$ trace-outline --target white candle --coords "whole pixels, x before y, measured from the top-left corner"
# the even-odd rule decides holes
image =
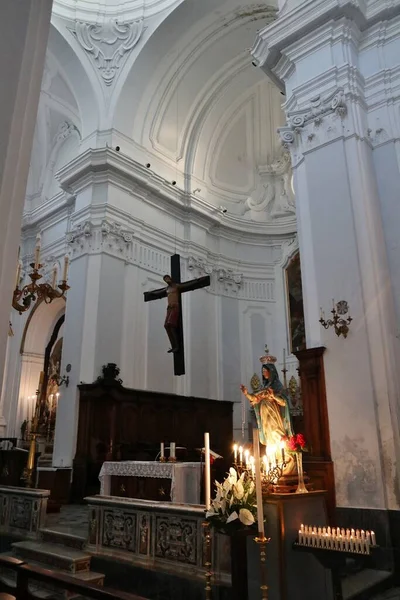
[[[301,530],[299,530],[298,534],[299,544],[303,544],[303,534]]]
[[[285,445],[284,441],[281,441],[280,443],[281,455],[282,459],[282,463],[286,462],[285,461],[285,453],[284,449]]]
[[[250,456],[249,460],[249,464],[252,472],[252,476],[254,479],[255,475],[255,457],[251,456]],[[261,462],[260,464],[260,470],[261,468]]]
[[[243,462],[243,448],[241,445],[239,448],[239,455],[240,463],[242,466]]]
[[[237,444],[234,444],[233,448],[234,454],[234,462],[236,465],[237,461],[238,448]]]
[[[68,255],[65,255],[64,262],[64,266],[62,279],[63,281],[67,281],[68,269],[69,263],[69,259]]]
[[[249,461],[249,455],[250,453],[248,449],[246,449],[244,453],[245,457],[245,463],[246,467],[248,467]]]
[[[257,514],[258,526],[259,538],[265,538],[264,529],[264,520],[263,501],[262,497],[261,474],[260,463],[259,440],[259,434],[258,429],[255,429],[253,433],[253,444],[254,450],[255,468],[256,490]]]
[[[284,347],[283,352],[283,368],[285,371],[286,367],[286,350]]]
[[[53,270],[52,285],[51,283],[52,288],[55,288],[56,284],[57,274],[57,266],[54,266]]]
[[[21,270],[22,266],[22,262],[19,260],[18,260],[16,276],[15,288],[18,288],[20,282]]]
[[[39,267],[40,259],[41,241],[41,237],[40,233],[38,233],[36,238],[35,253],[35,262],[34,260],[35,265],[35,269],[38,269]]]
[[[372,530],[371,532],[371,542],[372,546],[375,546],[376,544],[376,537],[374,532]]]
[[[204,436],[205,458],[205,499],[206,511],[210,510],[211,504],[211,480],[210,457],[210,438],[209,433],[205,433]]]
[[[176,444],[174,442],[170,442],[170,458],[174,458],[176,457],[175,452],[176,448]]]
[[[160,458],[164,458],[164,442],[161,442],[160,447]]]

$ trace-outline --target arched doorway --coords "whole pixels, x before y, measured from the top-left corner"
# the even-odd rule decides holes
[[[54,351],[57,344],[59,354],[62,347],[63,328],[65,308],[65,299],[56,299],[51,304],[39,303],[33,309],[26,324],[22,338],[20,351],[21,361],[20,381],[18,397],[18,401],[13,405],[14,411],[10,409],[10,430],[13,430],[15,436],[21,437],[21,427],[25,421],[31,421],[36,401],[36,395],[41,371],[49,370],[51,356],[55,360]]]

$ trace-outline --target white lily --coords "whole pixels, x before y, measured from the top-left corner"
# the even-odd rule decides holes
[[[228,518],[226,522],[227,523],[229,523],[239,518],[239,517],[236,511],[234,511]]]
[[[252,525],[255,521],[253,514],[247,509],[244,508],[239,510],[239,519],[243,524],[247,526]]]
[[[240,500],[243,498],[244,494],[244,488],[241,480],[239,479],[233,489],[233,493],[235,497],[239,500]]]

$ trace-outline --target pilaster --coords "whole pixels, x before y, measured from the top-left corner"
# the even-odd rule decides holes
[[[3,368],[5,364],[10,306],[15,275],[21,224],[34,130],[35,126],[51,14],[52,0],[38,0],[34,3],[30,2],[16,2],[12,0],[3,0],[0,5],[0,67],[3,79],[7,84],[0,87],[0,134],[2,142],[0,148],[0,209],[1,213],[0,232],[0,304],[2,308],[2,316],[0,322],[0,364],[2,368],[0,375],[0,385],[2,389],[4,376]]]
[[[399,385],[396,367],[399,357],[399,344],[395,336],[397,326],[386,246],[370,128],[365,73],[361,70],[360,49],[369,27],[378,16],[377,7],[369,2],[338,0],[305,1],[295,8],[282,12],[279,19],[260,33],[253,52],[263,69],[285,84],[287,125],[280,130],[282,142],[291,152],[296,194],[299,246],[301,255],[307,343],[309,348],[326,345],[325,366],[328,408],[338,505],[345,506],[379,508],[400,508],[400,491],[396,483],[400,467],[399,426]],[[336,337],[332,329],[324,330],[318,322],[320,305],[327,315],[332,307],[332,299],[348,301],[353,319],[347,339]],[[394,18],[400,3],[384,3],[382,19]]]

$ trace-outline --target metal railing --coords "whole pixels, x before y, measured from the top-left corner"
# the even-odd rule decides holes
[[[3,592],[10,594],[15,600],[37,600],[37,596],[29,589],[32,584],[41,584],[54,590],[72,592],[76,594],[92,600],[148,600],[148,599],[132,594],[110,589],[105,589],[100,585],[80,583],[75,579],[70,576],[37,567],[33,567],[23,561],[10,557],[4,557],[0,556],[0,593]],[[5,570],[12,571],[15,575],[15,585],[8,583],[4,578]]]

